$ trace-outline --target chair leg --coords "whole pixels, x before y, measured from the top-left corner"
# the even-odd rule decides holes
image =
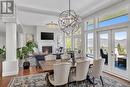
[[[88,87],[88,83],[86,79],[85,81],[86,87]]]
[[[101,75],[100,78],[100,79],[102,83],[102,86],[104,86],[103,80]]]
[[[93,76],[93,87],[95,87],[95,78]]]
[[[79,87],[79,84],[80,83],[76,82],[76,87]]]

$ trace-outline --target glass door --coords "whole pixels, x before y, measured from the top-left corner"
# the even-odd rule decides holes
[[[128,76],[128,72],[127,69],[128,71],[127,61],[128,57],[127,59],[127,29],[118,29],[114,30],[102,31],[98,32],[98,50],[99,48],[98,53],[99,51],[98,56],[99,57],[105,59],[104,67],[104,71],[109,72],[110,72],[119,76],[126,77]]]
[[[116,30],[113,30],[112,33],[112,58],[113,58],[112,63],[113,67],[112,70],[114,73],[118,73],[116,74],[123,76],[121,75],[126,76],[127,76],[127,58],[128,60],[127,53],[127,30],[125,29],[120,29]]]
[[[106,59],[105,60],[104,67],[104,71],[111,71],[111,68],[110,70],[111,67],[110,68],[111,63],[111,58],[110,60],[111,56],[111,54],[110,56],[111,52],[110,49],[111,51],[110,47],[111,49],[110,42],[111,42],[110,39],[111,41],[110,36],[110,31],[101,31],[103,32],[99,32],[98,35],[99,41],[98,39],[99,46],[98,44],[99,48],[98,46],[99,50],[98,52],[100,53],[98,53],[100,58]]]

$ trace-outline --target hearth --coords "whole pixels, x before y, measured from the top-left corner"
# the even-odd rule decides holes
[[[42,46],[42,52],[47,54],[51,54],[52,52],[52,46]]]

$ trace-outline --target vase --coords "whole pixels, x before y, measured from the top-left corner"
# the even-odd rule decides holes
[[[23,68],[25,69],[29,69],[30,65],[30,62],[29,61],[25,61],[23,64]]]
[[[71,55],[72,60],[72,64],[74,67],[75,63],[75,58],[74,53],[69,54]]]

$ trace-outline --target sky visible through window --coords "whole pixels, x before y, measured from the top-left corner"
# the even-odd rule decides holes
[[[99,27],[103,27],[108,26],[115,24],[126,22],[128,22],[128,15],[123,15],[125,16],[122,16],[115,18],[104,21],[103,21],[99,23]],[[117,40],[121,40],[126,39],[126,32],[118,32],[118,36],[117,34],[115,39]],[[105,39],[105,36],[104,37]]]
[[[104,21],[103,21],[99,23],[99,27],[103,27],[115,24],[126,22],[128,21],[128,15],[123,15],[125,16],[122,16],[115,18]]]

